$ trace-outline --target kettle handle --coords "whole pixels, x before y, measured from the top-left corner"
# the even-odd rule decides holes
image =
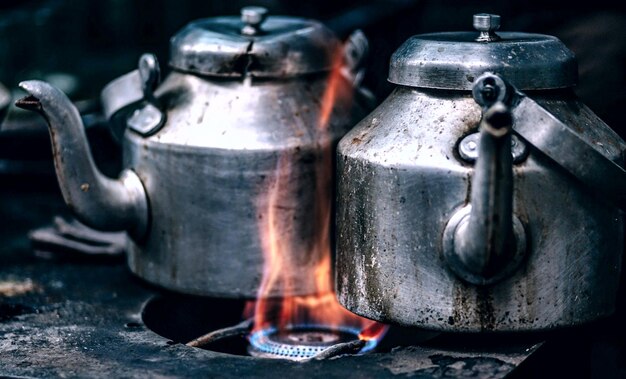
[[[111,123],[114,136],[120,141],[127,125],[140,134],[146,136],[155,133],[165,122],[165,114],[162,110],[154,93],[160,81],[160,69],[156,57],[152,54],[144,54],[139,59],[138,68],[108,83],[101,92],[101,101],[104,115]]]
[[[144,95],[142,87],[141,78],[138,68],[115,79],[106,85],[101,92],[101,101],[104,115],[107,120],[111,120],[117,113],[130,106],[135,105],[143,99]]]
[[[528,97],[522,92],[514,89],[515,105],[512,110],[514,121],[514,131],[528,144],[533,146],[577,178],[585,185],[603,196],[620,209],[626,210],[626,170],[621,166],[609,158],[600,150],[601,146],[594,146],[583,139],[573,130],[536,102]],[[622,154],[625,149],[622,145]]]
[[[626,170],[603,153],[600,146],[595,146],[591,144],[551,113],[498,75],[490,73],[485,73],[475,81],[474,91],[480,87],[481,83],[490,78],[504,84],[506,89],[506,94],[500,94],[502,98],[510,107],[513,118],[513,130],[522,141],[540,151],[578,179],[585,185],[602,195],[622,210],[626,210]],[[622,140],[621,147],[622,153],[626,149],[626,145]],[[484,107],[491,104],[481,104],[479,99],[474,92],[476,100]]]
[[[600,193],[621,209],[626,209],[626,170],[616,163],[537,103],[495,74],[485,73],[475,80],[472,91],[475,101],[483,107],[483,117],[481,121],[479,153],[471,188],[471,201],[469,205],[456,212],[448,222],[443,235],[443,253],[452,271],[467,282],[480,285],[489,284],[501,279],[513,270],[524,255],[526,240],[523,226],[512,210],[511,132],[515,131],[522,140],[550,158],[590,188]]]
[[[341,69],[341,75],[352,85],[357,101],[361,102],[367,110],[373,110],[377,104],[376,96],[368,89],[361,84],[365,74],[365,62],[369,53],[369,42],[366,36],[361,30],[357,29],[350,34],[342,48],[343,62]]]

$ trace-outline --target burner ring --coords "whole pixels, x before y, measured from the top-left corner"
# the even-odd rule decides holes
[[[256,357],[287,359],[296,361],[308,359],[337,344],[358,340],[359,330],[355,328],[343,327],[332,327],[316,325],[297,325],[293,326],[289,326],[284,330],[279,332],[276,328],[269,328],[254,332],[249,336],[250,344],[248,350],[249,354]],[[369,341],[361,351],[364,352],[372,349],[375,345],[375,341]]]

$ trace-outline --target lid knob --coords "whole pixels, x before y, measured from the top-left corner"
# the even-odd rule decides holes
[[[248,6],[241,9],[241,18],[242,22],[246,24],[242,29],[241,33],[245,35],[255,35],[259,33],[261,24],[264,22],[268,15],[268,11],[266,8],[258,6]]]
[[[496,41],[501,38],[494,32],[500,28],[500,16],[494,14],[480,13],[473,15],[473,27],[481,33],[475,40],[478,42],[487,42]]]

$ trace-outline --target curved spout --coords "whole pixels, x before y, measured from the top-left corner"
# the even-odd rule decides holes
[[[134,238],[141,239],[147,231],[148,219],[148,203],[144,188],[138,176],[132,170],[124,170],[119,179],[115,180],[102,175],[94,164],[79,112],[64,93],[45,82],[32,80],[20,83],[20,87],[29,93],[29,96],[17,101],[16,106],[25,109],[39,112],[47,121],[51,135],[55,167],[64,200],[79,220],[92,227],[103,230],[128,230]]]
[[[466,270],[484,277],[492,276],[501,266],[502,261],[509,255],[513,233],[513,214],[512,210],[513,196],[513,184],[511,142],[511,130],[512,120],[510,112],[500,101],[485,112],[480,128],[479,156],[476,163],[471,189],[471,210],[466,221],[458,225],[454,237],[456,254]]]
[[[522,223],[513,213],[513,160],[511,142],[513,119],[510,109],[507,105],[510,100],[509,86],[498,76],[490,73],[485,73],[475,81],[472,89],[474,100],[483,107],[483,115],[479,128],[478,153],[471,185],[470,204],[456,212],[447,223],[443,236],[443,252],[451,270],[461,278],[473,284],[484,285],[496,282],[512,272],[522,260],[526,250],[526,234]]]

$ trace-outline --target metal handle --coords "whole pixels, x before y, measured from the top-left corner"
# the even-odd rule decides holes
[[[527,143],[533,146],[577,178],[585,185],[595,192],[600,194],[607,200],[622,210],[626,210],[626,170],[621,166],[610,159],[595,147],[586,141],[572,129],[567,126],[544,108],[521,92],[516,90],[516,105],[513,110],[514,124],[514,131]]]
[[[144,54],[139,58],[138,69],[122,76],[109,83],[101,92],[101,100],[105,116],[111,123],[114,134],[119,141],[127,125],[136,132],[144,136],[148,136],[157,132],[166,123],[166,117],[154,93],[160,81],[160,68],[156,56],[152,54]],[[133,112],[128,116],[129,111]],[[118,113],[122,116],[117,117]]]
[[[371,91],[362,85],[362,83],[365,73],[365,62],[369,52],[369,41],[363,32],[357,29],[350,34],[343,46],[343,65],[341,68],[341,73],[352,85],[357,102],[363,105],[369,112],[376,107],[376,98]]]
[[[476,79],[472,90],[475,101],[483,107],[484,112],[480,127],[480,143],[472,185],[470,205],[456,212],[448,223],[444,232],[444,255],[450,267],[456,274],[470,283],[479,284],[493,283],[511,272],[524,255],[525,247],[525,232],[522,224],[512,212],[512,183],[510,139],[511,131],[515,132],[524,142],[544,154],[581,181],[585,185],[622,209],[626,209],[626,170],[612,160],[545,109],[497,75],[487,73]]]
[[[599,150],[600,146],[595,147],[582,138],[574,129],[569,127],[540,105],[499,76],[495,74],[487,73],[477,79],[473,88],[474,97],[478,103],[484,107],[496,101],[502,101],[510,105],[513,118],[513,130],[525,143],[533,146],[581,181],[586,186],[600,194],[621,209],[626,210],[626,170],[621,166],[610,159]],[[482,96],[479,94],[487,83],[497,83],[498,87],[505,89],[492,98]]]
[[[155,102],[154,93],[160,81],[160,67],[156,55],[147,53],[140,57],[138,65],[138,69],[142,84],[144,99]]]

